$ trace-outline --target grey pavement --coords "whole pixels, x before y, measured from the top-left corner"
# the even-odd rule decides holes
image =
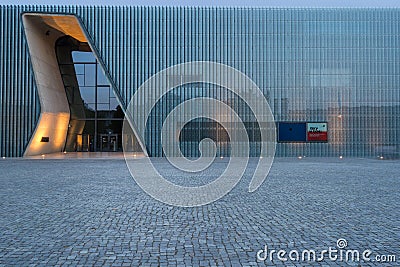
[[[251,162],[245,176],[229,194],[218,201],[205,206],[190,208],[173,207],[156,201],[141,190],[130,175],[123,159],[71,159],[64,160],[48,159],[0,159],[0,266],[258,266],[400,266],[400,161],[368,159],[303,158],[276,158],[267,180],[254,194],[247,191],[255,161]],[[340,237],[347,240],[347,249],[363,251],[369,248],[372,252],[369,262],[332,261],[326,256],[323,262],[297,261],[280,261],[275,254],[272,263],[268,258],[264,261],[257,260],[257,252],[267,245],[268,249],[291,251],[315,250],[319,252],[330,247],[338,249],[336,242]],[[197,176],[174,174],[174,170],[165,159],[154,159],[155,165],[175,183],[193,185],[207,182],[226,165],[227,159],[218,160],[210,169]],[[376,256],[395,255],[397,262],[383,263],[374,261]]]

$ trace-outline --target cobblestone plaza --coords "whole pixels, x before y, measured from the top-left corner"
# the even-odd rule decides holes
[[[257,261],[257,252],[267,245],[270,250],[312,249],[320,251],[329,247],[335,247],[338,239],[346,239],[349,249],[372,250],[371,259],[378,255],[400,255],[400,237],[399,206],[400,200],[399,161],[371,159],[357,159],[277,158],[268,177],[260,188],[252,194],[247,192],[249,181],[256,162],[251,162],[243,179],[228,195],[211,204],[195,208],[183,208],[168,206],[153,199],[141,190],[131,177],[123,159],[76,159],[54,160],[0,159],[0,266],[54,266],[58,265],[111,266],[257,266],[360,266],[396,266],[396,262],[387,263],[367,262],[343,262],[326,260],[322,262],[286,261]],[[175,183],[192,185],[209,181],[214,173],[225,166],[227,159],[219,160],[197,177],[173,176]],[[174,171],[165,159],[154,159],[155,164],[166,173]]]

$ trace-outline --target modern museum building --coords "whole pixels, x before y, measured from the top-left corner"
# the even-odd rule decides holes
[[[141,85],[154,75],[177,64],[192,62],[213,62],[228,66],[244,74],[255,83],[268,103],[273,116],[276,133],[276,156],[347,157],[376,157],[386,153],[398,154],[400,150],[400,9],[382,8],[261,8],[221,7],[122,7],[100,6],[0,6],[0,144],[2,157],[17,157],[76,151],[123,151],[122,127],[125,113],[132,97]],[[195,81],[191,83],[183,83],[161,96],[149,115],[144,133],[134,138],[135,147],[154,157],[164,156],[161,128],[169,113],[183,102],[200,97],[217,99],[233,108],[243,121],[248,135],[251,156],[259,155],[260,127],[250,107],[236,94],[217,84]],[[199,157],[198,145],[205,137],[215,141],[218,155],[229,156],[229,137],[222,124],[204,116],[186,123],[179,134],[180,147],[184,156]],[[146,90],[144,101],[154,98],[157,90]],[[178,73],[168,79],[188,80],[192,79]],[[135,111],[142,112],[140,104]]]

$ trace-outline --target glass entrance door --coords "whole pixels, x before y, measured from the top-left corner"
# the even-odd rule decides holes
[[[101,134],[100,137],[101,142],[100,151],[105,152],[115,152],[119,150],[118,134]]]
[[[87,134],[77,134],[76,137],[76,151],[79,152],[87,152],[93,150],[90,148],[91,136]]]
[[[122,151],[121,137],[124,115],[123,111],[118,102],[117,98],[100,65],[92,52],[72,51],[71,62],[58,63],[64,68],[68,68],[70,72],[65,75],[64,79],[70,83],[65,85],[66,91],[69,100],[71,116],[66,147],[66,151],[71,152],[77,151],[81,152],[86,151],[91,152],[104,151],[111,152]],[[75,82],[71,87],[72,81],[71,75],[75,77]]]

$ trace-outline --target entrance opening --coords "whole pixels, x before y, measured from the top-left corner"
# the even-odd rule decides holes
[[[39,97],[41,110],[40,116],[33,134],[23,156],[33,156],[63,152],[112,152],[122,151],[122,129],[124,113],[110,83],[101,67],[84,30],[77,18],[73,15],[32,13],[25,13],[23,17],[23,23]],[[141,152],[139,142],[134,133],[130,133],[126,141],[126,147],[132,147],[133,151]]]
[[[65,54],[58,56],[60,68],[71,112],[71,117],[68,130],[65,151],[70,152],[117,152],[122,151],[122,127],[124,115],[111,86],[106,77],[99,63],[93,53],[88,51],[72,51],[68,60],[66,60]],[[58,40],[57,50],[65,53],[65,49],[60,49],[66,41],[65,38]],[[81,45],[75,47],[77,49],[81,48],[83,50]],[[69,48],[74,48],[70,43]]]

